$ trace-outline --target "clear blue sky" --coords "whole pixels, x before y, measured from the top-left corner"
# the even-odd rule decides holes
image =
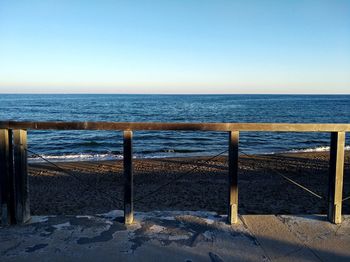
[[[41,0],[35,1],[0,0],[0,92],[65,92],[112,93],[350,93],[350,1],[295,0],[257,1],[212,0],[136,1]]]

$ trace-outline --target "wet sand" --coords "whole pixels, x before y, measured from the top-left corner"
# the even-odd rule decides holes
[[[271,155],[240,156],[239,165],[239,214],[325,214],[327,209],[328,171],[328,161],[329,153],[325,152],[315,153],[299,153]],[[196,210],[215,211],[221,214],[226,214],[228,192],[227,173],[227,157],[219,157],[206,163],[207,156],[195,158],[171,158],[134,160],[134,196],[135,202],[134,209],[138,211],[169,210]],[[123,172],[123,161],[103,161],[99,162],[75,162],[55,163],[60,167],[68,171],[70,175],[47,163],[29,164],[30,181],[31,211],[33,215],[80,214],[90,214],[103,213],[115,209],[123,209]],[[350,152],[346,153],[343,197],[350,196]],[[310,189],[324,198],[320,199],[284,179],[281,174]],[[350,214],[350,200],[345,200],[343,204],[343,214]],[[160,186],[170,182],[170,184],[153,194],[148,194]],[[189,173],[192,168],[196,168],[195,172]]]

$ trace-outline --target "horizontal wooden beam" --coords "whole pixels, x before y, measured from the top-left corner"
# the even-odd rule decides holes
[[[350,124],[328,123],[315,124],[311,123],[257,123],[184,123],[138,122],[28,122],[6,121],[0,121],[0,129],[16,129],[49,130],[131,130],[156,130],[193,131],[246,131],[269,132],[350,132]]]

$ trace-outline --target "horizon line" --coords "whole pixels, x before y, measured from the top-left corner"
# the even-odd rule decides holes
[[[99,92],[93,93],[67,92],[68,93],[62,92],[43,93],[41,92],[25,92],[21,93],[5,92],[0,92],[0,94],[5,95],[350,95],[350,91],[349,93],[97,93]]]

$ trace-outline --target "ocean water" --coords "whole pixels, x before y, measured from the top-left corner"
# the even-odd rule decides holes
[[[92,94],[80,95],[11,95],[0,94],[0,120],[33,121],[116,121],[131,122],[135,121],[148,122],[265,122],[288,123],[350,123],[350,95],[99,95]],[[122,132],[118,131],[38,131],[28,130],[28,143],[29,149],[54,161],[77,160],[93,160],[116,159],[122,157]],[[228,135],[224,132],[154,131],[135,131],[134,136],[134,153],[136,158],[174,157],[181,156],[207,156],[216,154],[227,148]],[[324,151],[329,149],[330,134],[324,133],[295,133],[241,132],[240,137],[240,147],[244,153],[268,154],[281,152]],[[41,160],[32,155],[31,161]],[[347,134],[347,145],[349,145],[349,134]]]

